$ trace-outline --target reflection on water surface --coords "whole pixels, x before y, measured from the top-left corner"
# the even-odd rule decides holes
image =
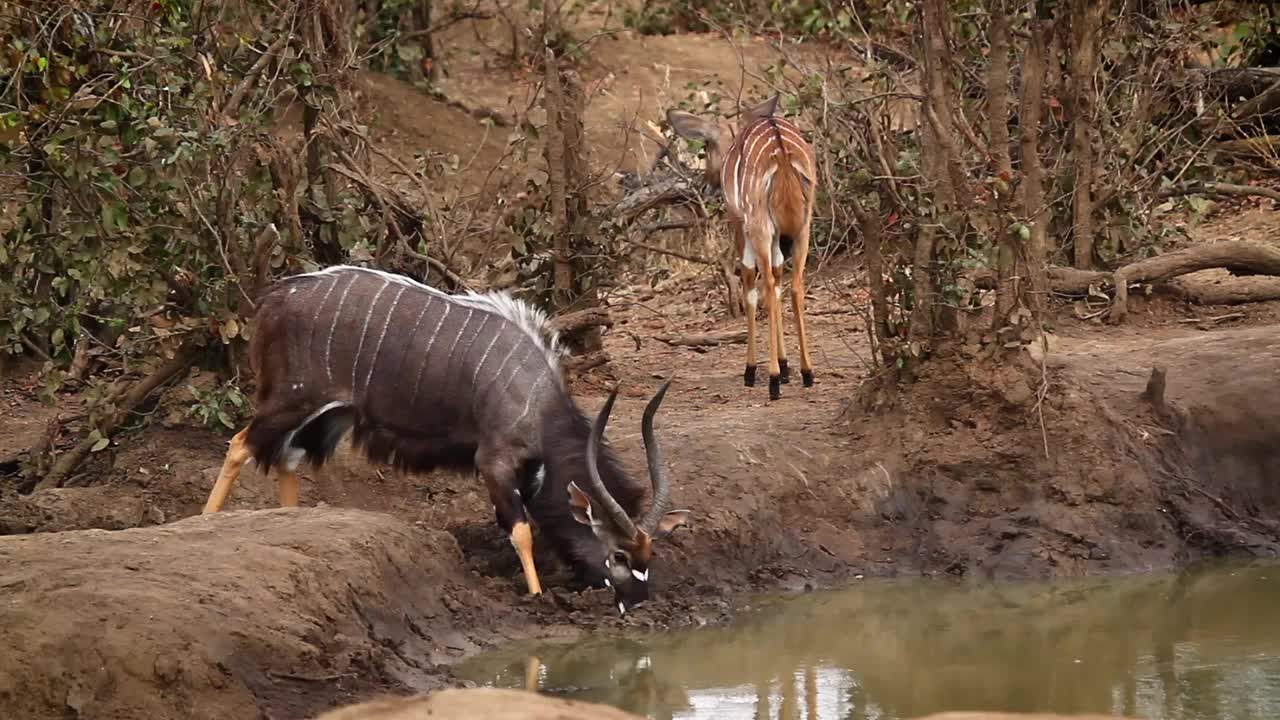
[[[851,589],[771,599],[733,625],[651,636],[641,640],[589,640],[571,645],[544,645],[481,655],[456,669],[463,678],[498,687],[536,687],[544,693],[608,704],[653,718],[893,719],[956,710],[1122,714],[1154,720],[1234,720],[1280,718],[1280,567],[1252,565],[1194,569],[1176,575],[1077,580],[1043,584],[977,586],[920,580],[864,581]]]

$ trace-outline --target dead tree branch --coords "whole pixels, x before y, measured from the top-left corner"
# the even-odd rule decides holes
[[[1223,268],[1244,274],[1280,275],[1280,248],[1271,245],[1241,240],[1231,240],[1195,246],[1136,262],[1116,270],[1112,281],[1115,295],[1108,319],[1114,323],[1122,322],[1127,314],[1128,287],[1130,283],[1160,283],[1181,275],[1213,268]]]
[[[550,320],[551,329],[562,334],[569,335],[581,332],[587,329],[599,327],[613,327],[613,320],[607,309],[599,307],[592,307],[586,309],[557,315]]]
[[[1234,184],[1203,181],[1205,182],[1188,182],[1173,187],[1162,189],[1157,196],[1162,198],[1193,194],[1200,194],[1234,196],[1254,196],[1265,197],[1280,202],[1280,191],[1267,187],[1240,185]]]

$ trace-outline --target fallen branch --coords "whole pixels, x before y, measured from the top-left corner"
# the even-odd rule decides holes
[[[1267,197],[1280,203],[1280,191],[1266,187],[1251,186],[1213,182],[1188,182],[1172,187],[1163,189],[1158,193],[1158,197],[1167,197],[1192,194],[1202,194],[1236,196],[1256,196]]]
[[[740,344],[746,342],[747,334],[745,330],[719,331],[699,334],[679,335],[670,335],[666,334],[655,336],[655,339],[672,346],[705,347],[713,347],[728,344]]]
[[[1052,266],[1047,270],[1051,292],[1071,296],[1087,295],[1093,290],[1099,292],[1112,292],[1118,297],[1127,300],[1128,286],[1138,282],[1158,285],[1157,289],[1201,305],[1227,305],[1280,300],[1280,276],[1280,259],[1280,248],[1269,244],[1242,240],[1231,240],[1192,247],[1133,263],[1113,272],[1080,270],[1061,266]],[[1233,277],[1228,281],[1194,281],[1178,277],[1190,273],[1222,267],[1235,275],[1257,275],[1261,277]],[[972,279],[977,289],[994,290],[996,281],[995,274],[987,269],[973,273]],[[1126,283],[1122,291],[1118,286],[1119,282]],[[1119,310],[1119,319],[1123,318],[1124,310]]]
[[[637,190],[626,195],[615,204],[614,209],[616,216],[628,221],[641,213],[658,206],[698,201],[702,197],[702,193],[689,178],[677,176],[671,177],[649,182]]]
[[[1213,144],[1209,147],[1214,151],[1242,155],[1271,158],[1280,150],[1280,135],[1263,135],[1219,142]]]
[[[192,340],[178,349],[172,359],[168,360],[123,392],[115,403],[116,409],[102,418],[97,427],[99,437],[108,438],[119,426],[151,393],[177,375],[187,370],[195,359],[201,346]],[[36,486],[37,490],[60,487],[92,451],[97,440],[87,436],[68,452],[59,457],[48,474],[43,477]]]
[[[609,312],[605,308],[594,307],[558,315],[550,319],[550,325],[553,330],[564,335],[572,335],[594,327],[613,327],[613,320]]]
[[[599,351],[585,356],[572,358],[565,363],[567,372],[580,373],[608,363],[611,359],[607,352]]]
[[[1114,298],[1108,318],[1111,323],[1122,323],[1127,313],[1128,286],[1132,283],[1159,283],[1181,275],[1213,268],[1224,268],[1230,271],[1248,274],[1280,275],[1280,248],[1265,244],[1241,240],[1231,240],[1194,246],[1130,264],[1115,271],[1112,283]]]
[[[1254,277],[1234,277],[1223,280],[1201,280],[1190,278],[1176,278],[1166,283],[1161,290],[1186,301],[1201,305],[1235,305],[1280,300],[1280,278],[1264,276]]]

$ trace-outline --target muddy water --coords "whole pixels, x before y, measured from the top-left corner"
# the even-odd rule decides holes
[[[480,656],[455,670],[463,677],[488,686],[537,688],[544,693],[611,704],[653,718],[891,719],[955,710],[1122,714],[1154,720],[1220,720],[1280,718],[1280,566],[1237,565],[1194,569],[1181,574],[995,586],[919,580],[862,581],[851,589],[763,600],[731,626],[656,635],[640,639],[594,639],[574,644],[516,648]]]

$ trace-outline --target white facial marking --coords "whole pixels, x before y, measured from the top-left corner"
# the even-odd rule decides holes
[[[297,288],[295,287],[293,288],[291,288],[289,292],[290,295],[294,294],[297,292]]]
[[[643,571],[632,569],[632,575],[638,580],[642,582],[646,582],[648,575],[648,570]]]
[[[537,482],[542,483],[545,479],[546,475],[546,471],[545,466],[540,464],[537,471],[535,475]]]
[[[624,604],[621,602],[618,603],[618,608],[621,615],[625,615],[626,610]]]
[[[612,588],[612,584],[610,580],[607,578],[605,578],[604,581],[605,586],[609,588]]]

